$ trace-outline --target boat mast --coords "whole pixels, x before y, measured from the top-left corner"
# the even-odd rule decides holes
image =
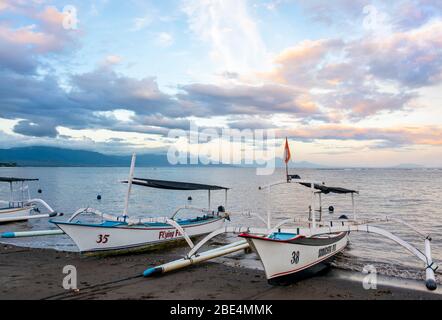
[[[13,202],[13,187],[12,182],[9,182],[10,186],[10,202]]]
[[[271,215],[272,217],[271,206],[272,201],[271,192],[271,185],[269,185],[268,188],[268,193],[267,210],[267,227],[270,232],[271,229]]]
[[[208,211],[212,210],[211,209],[211,192],[209,188],[208,193]]]
[[[134,172],[135,163],[136,159],[136,155],[137,154],[133,153],[131,163],[130,171],[128,181],[128,188],[125,201],[124,215],[124,219],[128,217],[128,208],[130,195],[132,184]]]
[[[31,200],[30,190],[28,185],[27,184],[27,189],[28,201]]]
[[[356,222],[356,210],[355,205],[354,194],[353,192],[351,193],[352,207],[353,214],[353,218]]]
[[[311,182],[311,193],[312,191],[311,203],[312,221],[312,228],[315,229],[316,227],[316,219],[315,210],[316,212],[315,205],[315,191],[314,184],[315,183]]]
[[[229,207],[228,206],[228,202],[227,189],[225,189],[225,208]]]
[[[288,171],[288,164],[286,161],[285,166],[286,172],[286,176],[287,182],[290,182]]]

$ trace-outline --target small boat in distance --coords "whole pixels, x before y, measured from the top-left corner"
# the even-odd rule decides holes
[[[125,201],[125,207],[123,215],[118,216],[102,213],[97,210],[88,208],[78,210],[66,221],[50,221],[56,225],[74,241],[80,252],[117,251],[147,247],[177,240],[185,239],[192,249],[194,245],[191,238],[197,236],[207,234],[222,227],[229,216],[224,207],[227,204],[227,192],[229,188],[219,186],[193,183],[146,179],[133,177],[136,157],[134,153],[132,158],[129,179],[121,182],[129,184]],[[208,209],[185,206],[179,208],[169,217],[147,217],[143,218],[129,217],[128,212],[129,201],[132,185],[169,190],[208,190]],[[224,206],[218,206],[217,210],[211,210],[211,191],[222,190],[226,193]],[[191,218],[176,218],[185,210],[199,211],[199,215]],[[78,219],[83,214],[92,214],[99,218],[99,222],[88,222]]]
[[[9,183],[10,188],[10,196],[9,200],[0,200],[0,223],[5,223],[23,221],[31,219],[54,217],[58,215],[62,215],[53,210],[43,199],[31,199],[29,187],[26,182],[37,181],[40,179],[30,178],[4,177],[0,177],[0,182]],[[31,214],[34,212],[38,212],[37,204],[39,204],[46,208],[49,212],[49,214]]]

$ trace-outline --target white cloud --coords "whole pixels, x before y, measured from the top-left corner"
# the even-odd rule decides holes
[[[138,17],[133,19],[132,24],[132,28],[129,30],[132,31],[139,31],[146,28],[148,26],[152,23],[152,17],[149,15],[147,15],[143,17]]]
[[[122,60],[122,57],[117,55],[109,55],[104,59],[103,64],[103,65],[108,66],[119,64]]]
[[[190,30],[200,39],[209,43],[211,47],[210,56],[220,67],[220,71],[240,72],[241,73],[266,68],[269,60],[266,48],[253,17],[249,13],[247,7],[248,1],[226,0],[208,0],[204,1],[190,0],[184,1],[183,10],[188,15],[188,22]]]
[[[136,116],[135,112],[129,110],[121,109],[114,109],[116,110],[106,111],[97,111],[93,113],[96,116],[108,118],[116,120],[122,122],[132,122],[134,117]]]
[[[174,40],[173,36],[169,33],[165,32],[161,32],[156,35],[156,39],[155,41],[157,45],[164,47],[168,47],[172,45],[174,41]]]

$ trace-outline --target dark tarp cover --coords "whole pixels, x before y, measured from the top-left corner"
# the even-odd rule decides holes
[[[228,190],[229,188],[213,185],[199,184],[195,183],[181,182],[172,181],[156,180],[150,179],[134,178],[131,184],[154,188],[174,190]],[[127,184],[127,180],[122,182]]]
[[[354,193],[358,193],[358,191],[347,189],[339,187],[329,187],[324,185],[314,184],[314,188],[321,191],[321,192],[325,194],[332,193],[343,194]],[[311,183],[300,182],[301,185],[311,188]]]
[[[38,181],[39,179],[22,178],[8,177],[0,177],[0,182],[16,182],[33,181]]]

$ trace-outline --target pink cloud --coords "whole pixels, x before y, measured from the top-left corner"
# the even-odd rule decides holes
[[[385,128],[361,127],[349,125],[331,124],[324,124],[315,126],[301,127],[293,129],[285,129],[277,130],[277,137],[283,137],[288,136],[300,140],[347,140],[370,141],[380,140],[386,142],[389,147],[399,147],[405,145],[419,145],[442,146],[442,126],[413,126]]]
[[[392,33],[383,37],[367,37],[349,44],[347,48],[350,59],[354,60],[355,65],[358,63],[369,67],[368,72],[374,76],[384,80],[391,80],[410,87],[419,87],[434,84],[441,81],[442,63],[442,21],[439,20],[429,23],[415,30],[404,32],[401,31]]]
[[[38,56],[49,53],[60,53],[77,43],[77,37],[81,32],[74,30],[66,30],[63,26],[63,21],[65,14],[51,6],[40,8],[41,4],[36,1],[18,1],[12,2],[6,0],[0,10],[0,14],[11,14],[25,17],[30,21],[24,25],[14,26],[5,22],[0,22],[0,58],[1,56],[0,66],[10,70],[27,73],[35,71],[38,61]],[[10,54],[15,51],[14,55]]]
[[[276,66],[274,70],[268,74],[263,74],[263,76],[284,83],[302,87],[311,87],[314,83],[314,77],[311,76],[320,68],[320,64],[330,53],[343,47],[343,42],[340,40],[315,40],[317,41],[306,40],[292,47],[286,49],[276,56],[275,61]]]
[[[383,111],[410,110],[415,107],[414,102],[419,93],[414,89],[439,84],[442,80],[442,20],[435,20],[409,32],[399,31],[376,36],[368,35],[358,39],[349,41],[323,39],[303,41],[296,45],[286,49],[276,56],[274,69],[267,73],[257,75],[266,81],[280,83],[298,90],[297,96],[308,93],[311,104],[324,113],[332,112],[333,116],[324,119],[339,121],[345,118],[356,120],[371,116]],[[387,85],[394,90],[384,90]]]
[[[5,27],[0,25],[0,39],[7,42],[18,44],[41,46],[45,45],[50,41],[48,36],[42,32],[34,31],[35,26],[30,26],[23,28],[13,29]]]
[[[267,114],[280,113],[291,114],[307,118],[320,114],[320,112],[317,106],[309,97],[308,93],[303,93],[289,86],[272,84],[254,85],[223,85],[201,84],[190,84],[192,85],[181,86],[185,93],[176,95],[179,101],[185,105],[193,106],[195,110],[202,109],[206,114],[208,110],[213,114],[221,115],[226,114],[242,114],[246,115],[257,114]]]
[[[35,16],[38,20],[42,22],[42,25],[46,28],[53,28],[60,29],[62,28],[64,17],[65,19],[65,14],[59,11],[54,7],[53,6],[49,6],[44,9],[44,11],[37,13]]]

